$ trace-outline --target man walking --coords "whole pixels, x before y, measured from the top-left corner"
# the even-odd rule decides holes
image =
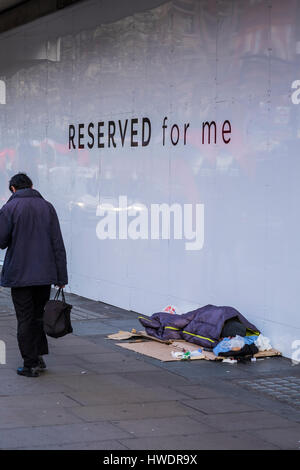
[[[0,211],[0,248],[7,249],[1,276],[1,286],[10,287],[17,318],[17,336],[19,348],[24,362],[23,367],[18,368],[17,374],[36,378],[46,366],[42,356],[48,353],[48,345],[46,336],[43,329],[43,315],[44,307],[49,298],[52,284],[63,287],[68,283],[66,253],[57,215],[53,206],[41,196],[39,192],[32,188],[32,181],[25,173],[19,173],[12,177],[9,183],[9,189],[13,194]]]

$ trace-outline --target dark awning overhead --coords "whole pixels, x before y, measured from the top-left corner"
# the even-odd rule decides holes
[[[0,33],[4,32],[22,25],[35,20],[43,16],[53,13],[58,10],[71,6],[79,2],[83,2],[87,0],[0,0]]]
[[[16,6],[19,4],[24,2],[26,0],[0,0],[0,12],[4,12],[3,11]]]

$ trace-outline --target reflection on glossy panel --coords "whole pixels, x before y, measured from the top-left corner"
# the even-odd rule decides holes
[[[291,357],[293,340],[300,339],[298,307],[298,282],[300,271],[298,200],[300,122],[297,83],[300,78],[300,1],[256,0],[231,1],[185,0],[139,2],[116,0],[112,10],[110,2],[85,2],[0,36],[0,205],[4,204],[9,195],[7,184],[10,177],[19,170],[28,172],[36,188],[57,207],[66,244],[70,277],[69,291],[95,299],[148,314],[158,311],[168,304],[174,304],[183,312],[208,303],[234,306],[272,338],[273,345]],[[196,205],[203,207],[203,243],[198,250],[186,250],[187,235],[196,231]],[[151,227],[151,208],[154,204],[160,207],[159,227]],[[183,219],[189,206],[192,214],[190,232]],[[163,222],[169,227],[169,237],[163,237]],[[119,207],[120,195],[127,199],[125,207]],[[110,207],[103,219],[102,207]],[[175,207],[181,211],[176,222]]]

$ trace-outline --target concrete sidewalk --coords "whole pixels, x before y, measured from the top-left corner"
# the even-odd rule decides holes
[[[22,364],[16,340],[16,321],[10,297],[10,290],[0,288],[0,339],[6,343],[6,365],[0,365],[0,449],[66,449],[147,450],[258,449],[300,449],[300,365],[293,365],[289,359],[277,357],[250,363],[233,365],[206,361],[178,362],[163,363],[116,346],[115,342],[107,339],[106,335],[121,330],[142,329],[135,313],[70,294],[66,296],[74,306],[72,315],[74,334],[58,339],[49,339],[50,355],[45,357],[49,369],[38,378],[19,377],[15,369]]]

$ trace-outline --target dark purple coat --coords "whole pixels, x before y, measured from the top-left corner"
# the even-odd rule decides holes
[[[237,317],[241,323],[251,330],[259,332],[255,325],[251,324],[244,316],[233,307],[223,306],[207,305],[182,315],[171,314],[164,312],[155,313],[149,318],[140,316],[139,320],[145,328],[148,334],[162,340],[183,340],[198,344],[203,347],[210,348],[215,347],[220,340],[220,337],[225,321]]]
[[[53,206],[41,196],[39,192],[31,188],[16,190],[0,211],[0,248],[7,249],[1,276],[1,285],[5,287],[21,287],[39,285],[64,285],[68,283],[66,253],[57,215]]]

